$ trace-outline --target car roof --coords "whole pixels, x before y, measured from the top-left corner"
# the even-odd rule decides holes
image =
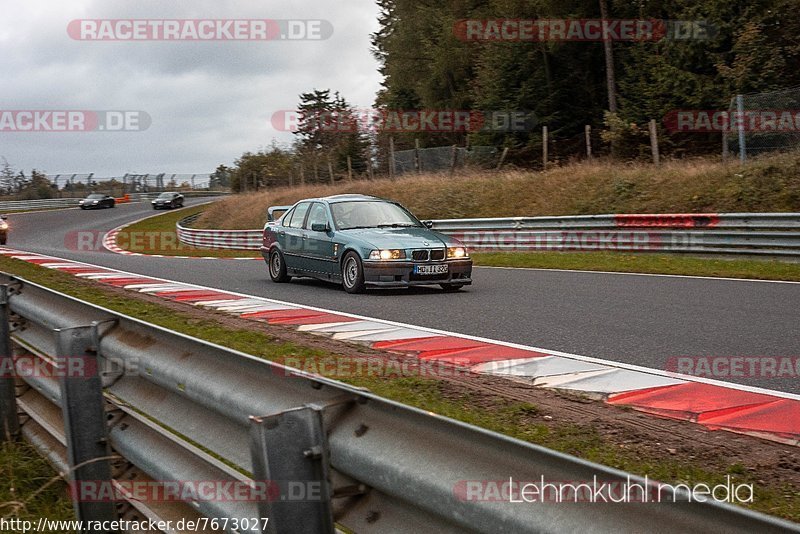
[[[315,199],[305,199],[308,200],[315,200],[329,203],[329,204],[341,202],[366,201],[373,201],[392,202],[385,199],[373,196],[358,194],[341,194]]]

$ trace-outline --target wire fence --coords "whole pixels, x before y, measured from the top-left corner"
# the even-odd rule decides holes
[[[56,187],[62,190],[92,188],[111,183],[116,184],[124,188],[124,192],[144,192],[163,191],[169,189],[182,189],[186,190],[207,189],[214,185],[210,173],[149,173],[145,174],[127,173],[123,175],[107,176],[103,177],[92,173],[61,173],[46,175],[49,181]]]
[[[473,146],[469,147],[441,146],[442,147],[425,148],[397,151],[394,155],[394,175],[400,175],[415,172],[437,172],[462,168],[469,166],[481,168],[497,168],[502,151],[496,147],[488,146]]]
[[[750,156],[772,151],[793,149],[800,146],[800,86],[781,90],[756,94],[738,95],[732,98],[728,111],[729,121],[728,125],[727,140],[723,142],[728,152],[738,154],[742,162]]]

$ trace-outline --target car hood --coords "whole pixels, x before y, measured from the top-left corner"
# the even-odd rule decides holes
[[[378,228],[346,230],[340,231],[341,234],[362,240],[372,245],[377,249],[388,249],[443,248],[454,241],[443,234],[424,228],[410,227],[408,228]]]

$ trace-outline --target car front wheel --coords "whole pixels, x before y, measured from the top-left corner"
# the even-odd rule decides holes
[[[345,291],[352,294],[361,293],[365,290],[365,285],[363,267],[361,260],[355,252],[348,252],[345,257],[342,263],[342,278]]]
[[[287,275],[287,271],[283,255],[278,249],[272,249],[269,255],[269,265],[268,263],[270,277],[273,282],[278,283],[284,283],[290,281],[291,277]]]

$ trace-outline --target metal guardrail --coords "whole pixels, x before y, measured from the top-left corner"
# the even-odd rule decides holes
[[[23,280],[0,273],[0,368],[16,370],[0,376],[0,426],[3,436],[21,434],[64,473],[79,497],[87,484],[112,481],[124,488],[137,481],[165,489],[176,481],[212,481],[256,487],[266,482],[273,490],[255,500],[213,499],[151,501],[124,493],[118,507],[99,499],[74,501],[78,520],[112,520],[117,513],[128,519],[217,518],[216,531],[235,531],[221,526],[224,519],[269,518],[268,524],[250,524],[240,532],[299,533],[332,533],[335,523],[357,533],[482,532],[644,532],[659,524],[680,532],[778,533],[797,529],[797,525],[725,504],[690,501],[688,492],[657,487],[656,483],[377,397],[370,392],[298,371],[112,312]],[[472,496],[473,484],[505,484],[511,476],[516,481],[605,482],[609,484],[636,483],[666,501],[660,503],[512,502],[498,493]]]
[[[263,240],[261,230],[207,230],[190,228],[193,223],[199,218],[200,214],[195,214],[177,221],[176,230],[179,241],[187,245],[205,248],[216,248],[240,250],[259,250]]]
[[[230,195],[232,193],[221,191],[180,191],[183,196],[187,198],[215,197],[226,196]],[[131,198],[137,201],[147,201],[152,200],[159,196],[162,192],[153,192],[149,193],[130,193]]]
[[[27,200],[15,201],[0,201],[0,212],[9,212],[25,210],[74,207],[79,205],[80,198],[62,198],[58,199]]]
[[[605,250],[635,252],[699,253],[743,255],[800,256],[800,213],[732,213],[725,214],[604,215],[433,220],[434,229],[457,238],[474,251],[592,251]],[[187,244],[211,248],[225,248],[256,250],[262,245],[262,230],[215,230],[190,228],[195,219],[178,222],[177,232],[180,240]]]

